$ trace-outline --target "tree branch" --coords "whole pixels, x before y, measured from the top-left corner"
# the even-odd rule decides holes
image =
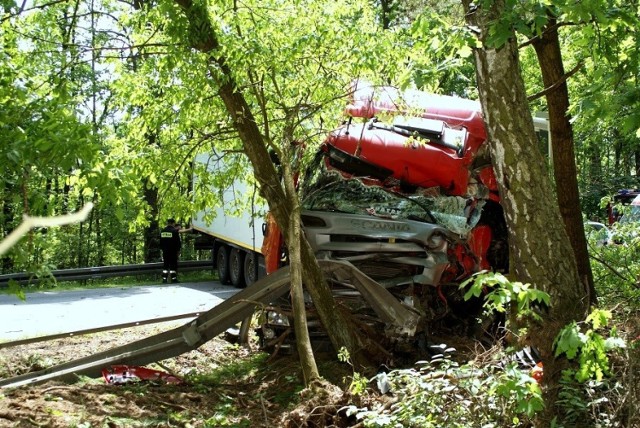
[[[547,32],[554,29],[557,29],[564,26],[569,26],[578,25],[572,22],[557,22],[553,24],[553,25],[545,27],[545,28],[542,34],[537,35],[518,45],[518,49],[531,45],[537,40],[539,39]]]
[[[2,255],[20,240],[20,238],[32,229],[38,227],[46,227],[59,226],[84,221],[93,207],[93,203],[89,202],[79,211],[75,213],[51,217],[32,217],[28,215],[23,215],[23,222],[6,237],[0,244],[0,256]]]
[[[546,95],[554,90],[562,84],[570,77],[578,72],[580,68],[584,65],[584,61],[580,61],[572,70],[562,76],[563,77],[554,83],[554,84],[535,94],[528,96],[527,99],[530,102],[542,97]]]

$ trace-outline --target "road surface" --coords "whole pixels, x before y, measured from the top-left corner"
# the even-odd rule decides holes
[[[196,283],[183,283],[172,285],[156,285],[122,288],[91,289],[74,291],[46,291],[27,294],[25,302],[12,295],[0,295],[0,342],[3,342],[94,328],[194,312],[205,312],[240,290],[211,281]],[[178,322],[187,323],[186,319]]]

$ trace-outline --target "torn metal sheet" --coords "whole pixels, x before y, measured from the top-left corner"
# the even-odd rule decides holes
[[[369,277],[359,270],[352,264],[346,261],[324,260],[319,260],[319,263],[328,277],[332,277],[342,283],[348,283],[354,286],[384,323],[394,326],[395,333],[412,336],[416,333],[417,327],[421,317],[417,310],[403,304],[391,293],[384,287]]]

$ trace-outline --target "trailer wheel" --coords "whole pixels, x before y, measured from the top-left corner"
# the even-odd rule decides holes
[[[230,253],[229,258],[229,274],[232,285],[238,288],[244,287],[245,283],[244,278],[244,261],[245,255],[244,251],[239,249],[233,248]]]
[[[229,259],[229,253],[227,245],[222,245],[217,248],[216,261],[219,282],[222,284],[230,284]]]
[[[257,281],[258,271],[257,266],[258,268],[257,257],[255,254],[249,253],[245,256],[244,263],[244,277],[246,286],[250,286]]]

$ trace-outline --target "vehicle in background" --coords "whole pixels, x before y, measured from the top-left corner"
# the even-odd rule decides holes
[[[621,189],[616,194],[611,197],[606,205],[608,220],[608,225],[611,235],[609,243],[621,244],[634,239],[639,235],[640,223],[640,189]]]
[[[219,181],[208,186],[209,191],[221,194],[221,204],[195,213],[192,222],[193,229],[202,235],[197,244],[198,249],[212,249],[213,268],[217,270],[219,281],[224,284],[231,284],[238,288],[253,284],[259,278],[267,274],[262,250],[266,211],[266,203],[258,194],[258,189],[252,174],[235,174],[231,171],[227,171],[241,155],[236,153],[221,156],[205,153],[196,156],[194,163],[194,172],[203,167],[211,174],[233,174],[234,178],[226,181]],[[202,174],[194,173],[194,187],[198,187],[203,179]]]
[[[640,194],[634,198],[629,205],[629,209],[624,212],[619,220],[620,223],[636,223],[640,222]]]
[[[640,190],[636,189],[621,189],[612,197],[606,207],[607,211],[608,221],[609,226],[611,226],[615,223],[621,221],[624,216],[627,215],[625,222],[636,221],[640,220]]]
[[[604,223],[593,221],[586,221],[585,224],[585,231],[588,238],[592,238],[596,241],[596,246],[608,245],[614,242],[613,233]]]

